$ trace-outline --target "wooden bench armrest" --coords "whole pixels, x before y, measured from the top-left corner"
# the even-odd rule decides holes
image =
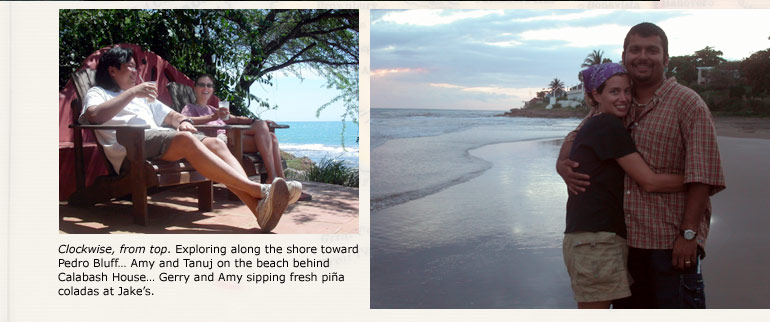
[[[274,126],[270,126],[271,129],[286,129],[290,128],[290,126],[286,124],[277,124]]]
[[[251,125],[238,124],[236,125],[195,125],[196,128],[213,129],[227,129],[232,128],[249,129]],[[271,130],[276,129],[286,129],[290,128],[290,126],[286,124],[277,124],[274,126],[270,125],[269,127]]]
[[[201,129],[224,129],[226,130],[231,129],[235,129],[246,130],[250,128],[250,126],[248,125],[195,125],[196,128]]]
[[[150,129],[150,125],[89,125],[71,124],[68,128],[79,129],[83,129],[106,130],[110,130],[127,129],[131,130],[142,129],[142,130],[146,129]]]

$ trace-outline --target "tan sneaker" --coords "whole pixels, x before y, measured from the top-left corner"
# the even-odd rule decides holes
[[[290,205],[296,203],[300,198],[302,194],[302,185],[300,182],[296,181],[286,181],[287,184],[290,196],[288,204]]]
[[[268,232],[275,228],[287,206],[288,206],[289,195],[289,191],[285,181],[281,178],[276,178],[270,186],[262,185],[262,191],[265,197],[258,202],[257,209],[257,221],[263,233]]]

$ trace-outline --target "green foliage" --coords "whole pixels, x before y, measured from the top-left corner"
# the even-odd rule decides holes
[[[727,61],[721,57],[722,52],[711,47],[706,47],[691,55],[671,57],[669,62],[667,76],[675,76],[679,82],[690,87],[702,97],[711,111],[717,115],[770,116],[770,49],[759,51],[741,61]],[[715,67],[708,71],[707,77],[708,81],[704,84],[697,84],[697,67]]]
[[[749,57],[743,60],[740,64],[741,75],[745,77],[747,85],[749,85],[751,89],[750,94],[753,96],[765,96],[770,95],[770,48],[756,52]]]
[[[537,102],[533,102],[528,105],[527,109],[544,109],[548,104],[542,101],[535,101]]]
[[[344,99],[358,91],[358,10],[220,10],[59,10],[60,59],[59,86],[63,87],[70,76],[87,56],[100,48],[119,43],[133,43],[158,54],[188,76],[193,77],[200,73],[214,74],[217,84],[216,96],[230,101],[233,114],[253,116],[249,108],[252,102],[256,102],[258,109],[272,109],[277,108],[265,100],[250,94],[250,87],[255,83],[272,86],[272,72],[280,71],[300,76],[303,69],[313,70],[327,79],[327,86],[340,90]],[[357,121],[359,100],[345,100],[347,110],[345,115]]]
[[[679,82],[688,86],[693,86],[697,83],[698,75],[697,67],[714,67],[720,69],[723,65],[732,63],[722,58],[723,52],[708,46],[703,49],[696,51],[693,55],[675,56],[670,58],[668,67],[666,77],[676,77]],[[723,67],[735,69],[733,65]]]
[[[698,72],[697,70],[694,56],[690,55],[683,56],[676,56],[670,58],[668,67],[666,77],[676,77],[677,81],[686,86],[692,86],[697,82]]]
[[[549,86],[551,93],[553,93],[557,95],[564,91],[564,83],[556,77],[554,80],[550,82],[548,86]]]
[[[715,67],[726,61],[721,57],[724,53],[722,51],[716,50],[713,47],[707,46],[703,49],[699,50],[695,52],[694,57],[695,62],[698,67]]]
[[[351,187],[358,187],[359,183],[359,173],[357,168],[347,166],[343,160],[333,160],[325,158],[311,168],[307,172],[307,180],[316,182],[320,182],[341,185]]]
[[[729,98],[734,99],[741,99],[745,96],[748,91],[747,92],[747,87],[738,85],[734,85],[736,86],[730,86],[728,90],[728,94]]]
[[[318,108],[316,112],[316,117],[319,117],[321,112],[335,102],[342,102],[345,112],[340,116],[343,123],[341,133],[345,133],[348,118],[358,125],[358,103],[359,99],[358,70],[349,69],[341,71],[330,69],[326,69],[327,88],[336,90],[340,93]],[[345,143],[344,136],[341,135],[341,145],[345,150]]]
[[[612,60],[608,58],[604,58],[603,55],[604,54],[602,50],[593,50],[593,52],[587,55],[586,59],[584,61],[581,65],[581,67],[589,67],[589,66],[612,62]]]

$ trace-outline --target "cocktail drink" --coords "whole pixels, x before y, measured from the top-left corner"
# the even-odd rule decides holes
[[[227,120],[230,118],[229,109],[229,101],[220,101],[219,103],[220,113],[227,113],[222,117],[220,118],[223,120]]]
[[[150,96],[146,98],[146,103],[151,104],[149,103],[154,103],[156,99],[156,97],[152,96]],[[146,83],[149,83],[153,85],[154,88],[155,86],[156,96],[157,94],[157,82],[155,81],[149,81]]]

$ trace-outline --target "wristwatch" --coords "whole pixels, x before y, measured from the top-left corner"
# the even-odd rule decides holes
[[[194,125],[194,123],[192,119],[188,118],[181,120],[179,124],[181,125],[181,123],[185,122],[189,122],[189,123]]]
[[[688,230],[681,231],[682,236],[686,239],[684,240],[694,240],[697,234],[697,232],[693,230],[687,229]]]

